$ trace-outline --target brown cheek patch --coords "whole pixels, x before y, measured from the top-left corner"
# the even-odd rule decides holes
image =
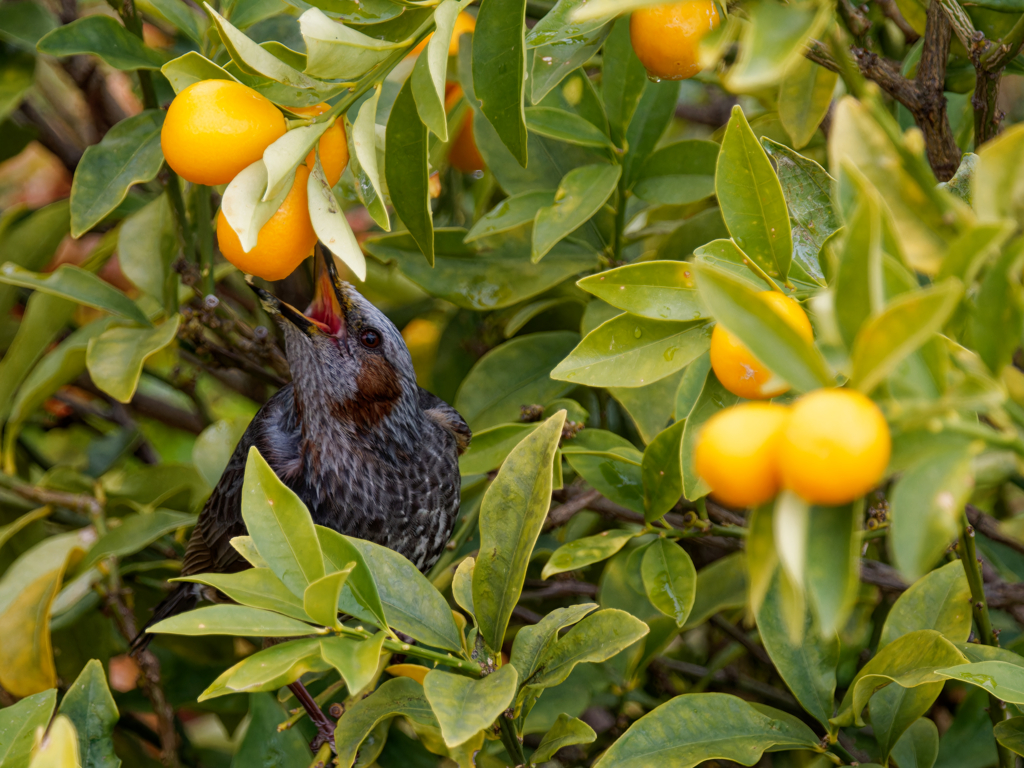
[[[381,356],[370,355],[363,362],[359,373],[356,378],[357,392],[356,396],[344,404],[334,403],[332,406],[337,418],[353,423],[362,430],[371,430],[388,416],[402,392],[397,373],[391,364]]]

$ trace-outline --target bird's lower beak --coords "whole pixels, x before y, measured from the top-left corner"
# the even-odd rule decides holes
[[[346,329],[345,317],[350,304],[347,294],[347,285],[341,280],[331,257],[325,254],[318,245],[315,265],[315,291],[313,301],[304,313],[253,283],[251,277],[246,276],[246,280],[259,298],[264,309],[272,315],[282,317],[308,336],[320,332],[337,337],[344,336]]]

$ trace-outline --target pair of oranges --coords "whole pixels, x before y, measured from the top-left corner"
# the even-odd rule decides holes
[[[866,396],[849,389],[819,389],[801,398],[791,407],[770,403],[747,402],[721,411],[706,422],[698,440],[695,458],[697,473],[709,484],[715,497],[730,506],[745,507],[766,503],[785,487],[811,503],[839,506],[866,494],[883,478],[892,448],[888,426],[879,408]],[[765,400],[785,393],[789,385],[771,373],[742,343],[719,323],[713,330],[710,353],[713,372],[727,390],[748,400]],[[797,302],[776,291],[766,291],[757,296],[809,343],[813,342],[813,330],[807,317]]]
[[[162,129],[161,142],[165,158],[172,169],[189,182],[214,186],[229,183],[238,173],[261,158],[265,150],[288,130],[285,117],[274,104],[257,92],[237,82],[222,80],[204,80],[188,86],[172,101]],[[304,162],[296,170],[293,184],[280,207],[259,232],[257,245],[246,253],[222,211],[218,214],[217,233],[219,247],[226,259],[243,271],[270,280],[284,279],[312,252],[317,240],[308,211],[307,180],[315,164],[315,151],[311,151]],[[347,140],[342,122],[337,119],[319,140],[320,159],[328,182],[333,186],[339,179],[349,160]],[[311,107],[290,109],[297,115],[314,117],[330,109],[326,102]]]

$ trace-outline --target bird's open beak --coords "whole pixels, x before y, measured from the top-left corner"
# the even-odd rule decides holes
[[[312,336],[318,332],[337,337],[343,336],[346,331],[345,315],[352,306],[347,294],[347,285],[340,279],[332,257],[328,256],[318,244],[315,259],[315,291],[313,301],[304,314],[294,307],[253,283],[251,277],[246,276],[247,282],[259,298],[264,309],[272,315],[282,317],[308,336]]]

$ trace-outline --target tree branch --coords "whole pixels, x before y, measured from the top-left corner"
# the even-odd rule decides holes
[[[998,520],[972,505],[968,504],[966,508],[968,519],[972,526],[988,538],[1011,548],[1024,555],[1024,543],[1001,532]]]
[[[903,16],[900,11],[894,0],[874,0],[886,17],[893,21],[903,34],[906,42],[911,45],[917,41],[920,37]]]

